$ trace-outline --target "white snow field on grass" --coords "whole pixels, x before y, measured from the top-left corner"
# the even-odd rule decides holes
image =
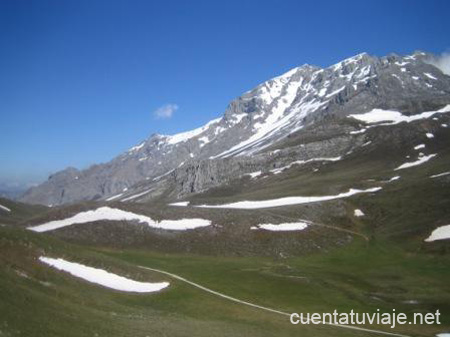
[[[149,217],[129,212],[114,208],[106,207],[101,207],[97,209],[79,213],[69,218],[53,221],[36,226],[28,227],[27,229],[37,232],[45,232],[68,226],[75,224],[79,224],[105,220],[116,221],[138,221],[142,223],[147,223],[149,227],[170,230],[186,230],[201,227],[205,227],[211,225],[211,221],[209,220],[193,218],[189,219],[155,221]]]
[[[439,174],[431,175],[430,178],[436,178],[449,175],[450,173],[450,171],[446,172],[440,173]]]
[[[306,229],[308,227],[308,223],[304,222],[295,222],[293,223],[269,224],[260,224],[251,228],[251,229],[256,230],[261,229],[271,231],[298,231]]]
[[[255,178],[261,175],[262,173],[262,171],[256,171],[254,172],[245,174],[243,175],[250,176],[251,178]]]
[[[439,227],[433,231],[429,237],[423,241],[430,242],[438,240],[450,239],[450,225],[447,225]]]
[[[418,160],[417,160],[413,162],[408,162],[401,165],[394,169],[395,171],[398,170],[404,169],[420,165],[428,161],[437,155],[438,154],[429,154],[431,155],[423,156],[419,157]]]
[[[67,261],[61,258],[57,259],[42,256],[38,259],[44,263],[59,270],[67,272],[74,276],[85,280],[94,283],[101,285],[105,287],[121,291],[143,293],[159,291],[169,286],[169,282],[160,282],[156,283],[140,282],[136,281],[99,269],[87,266],[77,263]]]
[[[450,112],[450,105],[448,105],[443,108],[439,110],[426,112],[410,116],[403,115],[403,114],[397,111],[386,110],[380,109],[374,109],[369,112],[361,114],[352,114],[347,117],[353,118],[359,120],[368,124],[372,124],[384,122],[386,123],[382,125],[393,125],[398,124],[404,122],[408,123],[420,120],[429,118],[436,114],[438,114]]]
[[[303,197],[305,196],[289,197],[257,201],[243,201],[226,204],[218,205],[198,205],[194,207],[207,208],[219,208],[242,209],[252,209],[267,208],[285,206],[303,204],[325,201],[337,199],[350,197],[350,196],[362,193],[371,193],[376,192],[382,189],[381,187],[375,187],[364,190],[354,189],[350,189],[349,191],[341,193],[337,195],[329,196],[313,196]]]
[[[189,205],[189,201],[180,201],[182,202],[178,202],[167,204],[170,206],[187,206]]]
[[[366,215],[359,209],[355,209],[354,212],[354,216],[358,217],[362,217]]]
[[[0,204],[0,209],[6,211],[7,212],[11,212],[11,210],[5,206],[4,206]]]

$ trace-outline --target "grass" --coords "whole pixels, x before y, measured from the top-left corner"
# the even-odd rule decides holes
[[[395,308],[399,312],[404,312],[410,315],[417,311],[432,312],[440,308],[447,329],[450,322],[448,315],[450,308],[449,286],[446,280],[450,276],[449,259],[440,256],[408,253],[388,243],[375,243],[368,245],[361,241],[355,241],[352,245],[335,250],[328,254],[317,254],[306,257],[298,257],[281,260],[254,258],[223,258],[216,262],[207,257],[191,256],[187,258],[179,256],[162,256],[152,253],[140,251],[107,252],[111,255],[132,263],[168,270],[218,291],[252,302],[282,310],[294,312],[327,312],[337,309],[343,313],[354,309],[360,312],[373,312],[377,309],[388,312]],[[425,335],[435,331],[443,331],[438,327],[420,326],[408,327],[397,330],[407,333]],[[419,301],[417,305],[405,304],[411,300]]]
[[[438,153],[437,157],[424,165],[410,170],[392,171],[400,164],[417,155],[410,144],[383,141],[386,132],[395,134],[395,127],[373,129],[369,135],[382,140],[375,148],[369,146],[339,162],[294,167],[280,175],[259,179],[242,178],[226,187],[217,188],[191,198],[196,203],[220,203],[248,199],[265,199],[290,195],[317,195],[341,192],[351,187],[383,186],[382,192],[319,204],[303,205],[267,210],[212,210],[168,207],[162,204],[111,204],[117,207],[158,218],[202,217],[211,219],[217,226],[183,233],[156,231],[136,224],[104,222],[72,226],[47,234],[40,234],[24,230],[23,226],[61,218],[98,206],[102,203],[85,203],[49,209],[0,200],[13,211],[0,217],[0,240],[0,336],[275,336],[369,336],[373,334],[323,326],[291,325],[286,317],[228,301],[161,274],[141,269],[141,265],[168,271],[212,289],[245,301],[288,312],[348,312],[353,309],[359,312],[385,312],[426,313],[440,309],[442,325],[399,325],[394,331],[414,336],[430,336],[450,329],[450,261],[448,241],[429,243],[423,241],[435,227],[448,224],[450,199],[449,176],[430,180],[429,175],[449,171],[450,139],[438,131],[433,141],[427,141],[427,153]],[[138,280],[172,282],[168,289],[156,294],[127,294],[93,285],[39,263],[36,258],[42,255],[59,257],[97,267]],[[290,220],[306,219],[329,227],[313,226],[298,233],[271,233],[250,230],[251,225],[264,222],[282,222]],[[355,208],[361,208],[367,216],[358,219],[352,215]],[[382,182],[397,174],[402,178],[392,183]],[[387,326],[366,326],[391,332]],[[362,235],[352,235],[339,229],[354,231]],[[417,129],[410,136],[417,139]],[[286,144],[300,141],[292,138]]]
[[[354,309],[360,312],[372,312],[377,309],[389,312],[394,308],[408,314],[415,312],[431,312],[438,308],[442,311],[443,326],[402,326],[395,330],[421,337],[450,328],[450,294],[447,280],[450,276],[449,257],[434,254],[408,253],[388,242],[373,242],[369,245],[363,240],[356,240],[350,245],[321,254],[283,259],[256,257],[218,257],[189,254],[163,254],[147,250],[83,247],[63,242],[56,238],[13,228],[1,228],[0,313],[3,334],[29,336],[136,336],[292,336],[300,334],[306,336],[367,336],[371,334],[324,326],[292,326],[285,317],[244,306],[219,298],[166,276],[140,269],[139,265],[159,268],[182,276],[212,289],[246,301],[289,312],[328,312],[336,309],[344,313]],[[155,281],[168,280],[172,283],[167,290],[157,294],[141,295],[120,293],[81,281],[65,273],[58,272],[35,261],[38,255],[60,257],[103,268],[134,279]],[[418,300],[418,305],[404,304],[408,300]],[[389,327],[371,327],[390,331]]]
[[[148,272],[136,267],[137,260],[120,258],[113,255],[123,256],[123,252],[98,251],[68,244],[47,236],[10,228],[1,229],[0,308],[1,326],[2,335],[41,336],[159,336],[234,336],[238,335],[259,336],[271,336],[283,330],[283,335],[292,336],[298,332],[298,328],[291,326],[285,318],[235,304],[210,295],[177,281],[172,281],[169,289],[158,294],[144,295],[127,294],[113,291],[81,281],[65,273],[58,272],[36,261],[36,257],[41,254],[64,258],[108,269],[133,278],[158,281],[165,278],[160,275]],[[230,260],[224,264],[212,257],[203,259],[203,263],[198,265],[199,278],[206,282],[212,274],[200,271],[210,266],[217,276],[227,274],[231,265],[237,270],[229,276],[245,276],[248,272],[238,272],[242,268],[247,269],[253,266],[251,260],[240,259]],[[344,332],[322,327],[317,328],[305,327],[302,331],[311,331],[309,335],[325,330],[329,336],[346,336]],[[161,265],[166,265],[168,261],[181,261],[180,256],[158,257]],[[265,280],[261,289],[276,289]],[[257,280],[247,277],[242,282],[250,281],[257,285]],[[199,260],[185,257],[193,265]],[[226,291],[234,292],[234,287],[232,283]]]
[[[1,209],[0,210],[0,224],[17,224],[23,221],[31,218],[35,216],[44,214],[48,211],[47,207],[39,205],[29,205],[18,202],[15,202],[4,198],[0,198],[0,204],[10,209],[10,212],[7,212]]]

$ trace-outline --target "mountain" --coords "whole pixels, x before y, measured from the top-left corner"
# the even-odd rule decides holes
[[[216,119],[197,129],[169,136],[156,134],[107,163],[96,165],[84,170],[69,168],[51,175],[46,182],[30,189],[19,199],[23,202],[48,205],[58,205],[90,200],[123,201],[136,201],[163,198],[174,200],[220,186],[244,175],[283,167],[295,161],[306,161],[318,158],[339,158],[365,144],[357,119],[348,116],[363,115],[378,109],[382,111],[394,111],[404,116],[417,116],[428,111],[436,111],[450,104],[450,77],[428,62],[432,55],[421,52],[406,56],[392,55],[379,58],[363,53],[326,68],[304,65],[265,82],[232,101],[221,118]],[[410,130],[404,135],[410,137]]]
[[[59,205],[47,207],[0,198],[0,287],[2,291],[0,310],[3,320],[0,335],[47,336],[126,336],[130,335],[209,336],[350,336],[396,335],[401,336],[437,336],[450,329],[449,319],[450,233],[450,77],[428,62],[429,54],[418,53],[403,57],[393,55],[377,59],[364,53],[324,69],[305,65],[264,83],[231,102],[223,116],[196,130],[172,136],[155,135],[109,162],[80,171],[72,167],[51,176],[47,182],[28,191],[23,198],[27,202]],[[303,312],[330,312],[352,308],[359,312],[404,312],[408,317],[440,310],[441,324],[407,324],[390,327],[382,324],[290,325],[286,315],[301,308]],[[141,294],[111,286],[119,276],[120,284],[169,284],[162,292]]]

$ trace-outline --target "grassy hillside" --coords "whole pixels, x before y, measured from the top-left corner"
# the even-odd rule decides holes
[[[166,276],[141,269],[139,265],[162,269],[179,275],[212,289],[240,299],[287,312],[326,312],[336,309],[343,312],[351,310],[374,312],[378,308],[389,312],[393,308],[406,313],[441,310],[444,326],[402,326],[395,330],[417,336],[426,336],[450,328],[449,286],[447,281],[450,271],[448,257],[435,254],[407,253],[393,245],[380,242],[368,243],[361,239],[344,248],[337,249],[325,254],[278,259],[256,257],[222,258],[184,254],[162,254],[145,250],[127,250],[88,248],[66,243],[45,234],[38,234],[14,228],[2,227],[0,231],[1,266],[0,271],[0,310],[2,335],[9,336],[188,336],[322,336],[368,336],[372,334],[325,326],[292,326],[286,317],[228,301]],[[156,294],[130,294],[114,291],[91,284],[50,268],[35,259],[41,255],[63,258],[108,270],[137,280],[156,281],[166,280],[172,282],[168,289]],[[386,327],[370,326],[376,329],[391,330]]]
[[[426,124],[411,130],[413,142],[403,142],[403,138],[386,140],[388,133],[395,134],[395,129],[379,128],[368,131],[368,140],[374,142],[356,150],[338,162],[297,165],[277,175],[267,172],[256,178],[244,177],[190,198],[193,204],[219,204],[243,200],[260,200],[289,196],[332,195],[354,188],[383,187],[379,192],[319,203],[257,210],[208,209],[193,207],[172,207],[161,201],[152,203],[130,203],[112,202],[107,205],[158,219],[204,218],[212,220],[213,226],[182,232],[171,232],[155,229],[139,223],[122,221],[105,221],[75,225],[44,233],[29,232],[25,227],[68,217],[106,204],[89,202],[52,208],[25,205],[1,199],[0,203],[12,210],[0,214],[0,336],[333,336],[372,336],[376,334],[328,326],[291,325],[287,317],[227,300],[169,276],[140,268],[145,266],[173,273],[211,289],[244,301],[286,312],[348,312],[352,309],[358,312],[405,312],[410,318],[414,312],[428,313],[440,309],[442,325],[405,325],[394,328],[372,325],[367,328],[418,336],[431,336],[450,329],[450,268],[449,241],[423,242],[435,228],[450,223],[450,176],[429,177],[450,170],[450,138],[444,127],[433,131],[435,139],[425,138]],[[171,282],[171,286],[158,294],[131,294],[114,291],[80,280],[42,264],[36,259],[44,255],[98,267],[136,280]],[[261,223],[293,222],[301,218],[313,223],[306,230],[295,232],[269,232],[250,228]],[[438,155],[425,164],[404,170],[393,170],[402,163],[416,161],[419,152],[413,148],[421,142],[427,145],[423,153]],[[366,216],[354,217],[354,209],[361,209]],[[388,181],[398,174],[399,180]]]
[[[7,207],[11,211],[9,212],[4,210],[0,208],[0,224],[16,224],[20,223],[25,220],[29,220],[35,216],[45,214],[48,209],[47,207],[39,205],[30,205],[18,202],[3,198],[0,198],[0,205]]]

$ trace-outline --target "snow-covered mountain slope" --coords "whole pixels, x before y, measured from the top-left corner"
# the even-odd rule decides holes
[[[138,183],[155,181],[181,167],[191,165],[201,160],[223,160],[229,158],[246,158],[273,148],[278,143],[284,141],[293,134],[299,135],[308,127],[345,119],[350,115],[364,114],[377,109],[393,111],[409,116],[439,109],[450,103],[450,77],[434,66],[426,62],[429,55],[418,52],[404,57],[395,55],[379,58],[363,53],[326,68],[304,65],[265,82],[232,101],[221,118],[216,119],[197,129],[169,136],[156,134],[106,164],[96,165],[82,171],[70,168],[52,175],[47,182],[29,190],[20,200],[27,202],[55,205],[83,200],[111,199],[129,195],[131,187]],[[331,153],[326,155],[330,157],[339,156]]]

